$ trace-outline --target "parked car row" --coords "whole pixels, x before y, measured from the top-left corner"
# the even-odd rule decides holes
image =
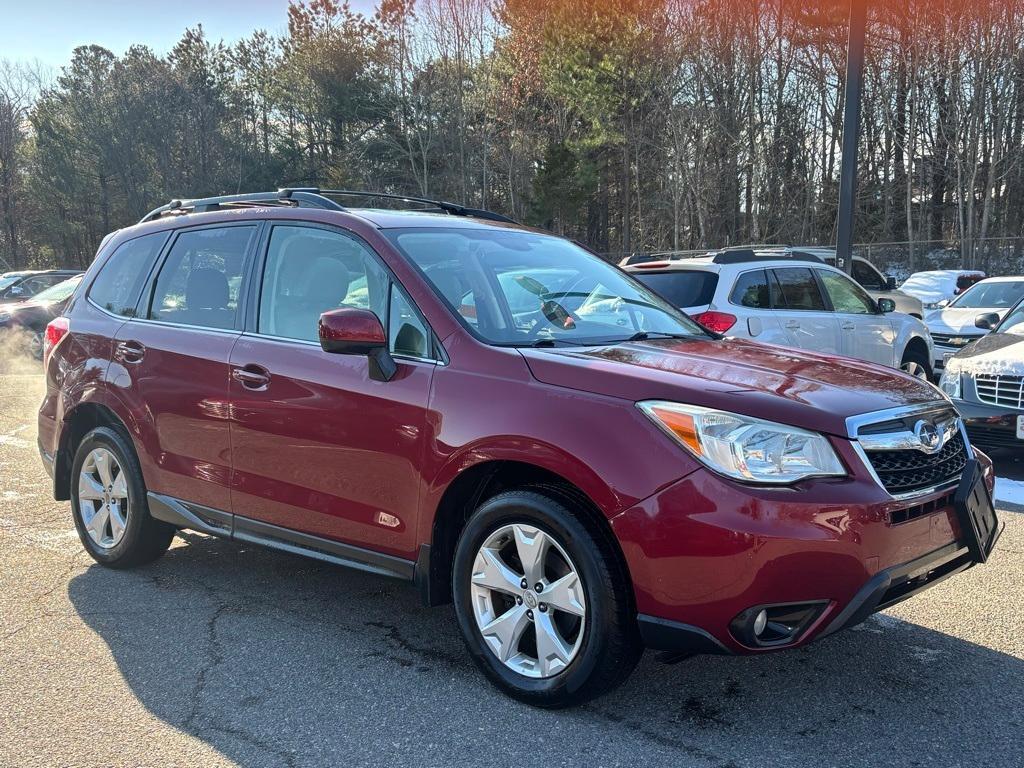
[[[24,351],[38,360],[42,360],[43,340],[45,329],[49,322],[63,313],[75,290],[81,281],[83,275],[79,274],[52,285],[24,301],[0,306],[0,334],[7,332],[20,333]]]

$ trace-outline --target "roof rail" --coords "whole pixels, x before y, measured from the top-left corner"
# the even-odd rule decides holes
[[[824,263],[822,259],[812,254],[799,251],[762,252],[758,254],[753,248],[746,247],[742,248],[729,248],[711,252],[707,255],[712,257],[712,262],[716,264],[735,264],[754,263],[775,260],[782,260]]]
[[[423,204],[451,215],[465,216],[506,223],[517,223],[513,219],[491,211],[466,207],[458,204],[419,197],[367,191],[309,188],[282,188],[276,191],[218,196],[185,200],[174,200],[147,213],[139,223],[155,220],[166,214],[176,214],[195,213],[242,207],[267,206],[305,207],[339,211],[345,211],[345,207],[329,198],[334,197],[351,197],[384,199]]]
[[[305,207],[342,211],[344,207],[322,195],[296,190],[283,189],[275,191],[230,195],[184,200],[174,200],[151,211],[142,218],[139,223],[155,220],[166,214],[178,214],[207,212],[217,210],[245,207],[268,206]]]
[[[422,204],[430,206],[450,215],[465,216],[506,223],[518,223],[511,218],[489,210],[472,208],[454,203],[421,197],[371,191],[310,188],[281,189],[281,194],[287,198],[290,193],[303,193],[334,197],[350,197],[380,199]]]

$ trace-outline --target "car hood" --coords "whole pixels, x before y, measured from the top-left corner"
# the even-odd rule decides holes
[[[930,332],[936,333],[960,333],[971,336],[981,335],[987,332],[975,326],[975,320],[979,314],[994,312],[998,313],[1001,317],[1006,314],[1007,309],[974,309],[966,308],[962,309],[953,307],[934,310],[926,316],[926,323]]]
[[[535,379],[553,385],[636,401],[661,399],[731,411],[816,431],[845,435],[847,417],[891,408],[932,402],[943,399],[934,387],[895,370],[863,362],[733,339],[697,339],[689,340],[656,340],[589,348],[521,349]]]
[[[947,362],[947,372],[954,373],[1005,375],[1024,375],[1024,336],[1011,333],[992,333],[966,346]]]

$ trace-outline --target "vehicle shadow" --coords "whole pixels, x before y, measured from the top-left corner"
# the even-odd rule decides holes
[[[145,568],[125,573],[94,566],[70,581],[69,596],[79,616],[105,641],[133,694],[157,718],[200,739],[240,765],[579,765],[843,766],[858,765],[1019,765],[1024,731],[1021,711],[1024,661],[887,615],[799,651],[748,658],[699,657],[668,667],[648,653],[626,685],[609,696],[578,709],[556,712],[531,709],[501,696],[486,683],[464,653],[450,608],[423,609],[411,585],[186,532],[164,558]]]

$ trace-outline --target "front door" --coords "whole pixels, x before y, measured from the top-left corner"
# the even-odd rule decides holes
[[[256,225],[207,227],[179,232],[159,270],[153,291],[142,300],[138,319],[128,320],[116,334],[110,382],[140,406],[134,409],[155,427],[142,436],[142,464],[149,491],[225,512],[230,511],[230,435],[228,423],[229,354],[240,334],[239,298],[250,246],[258,230]]]
[[[895,366],[895,334],[891,320],[877,310],[877,305],[861,286],[843,274],[823,269],[817,272],[839,322],[840,334],[840,352],[845,355],[889,366]]]
[[[428,437],[426,410],[434,368],[432,335],[377,257],[361,240],[335,229],[280,223],[269,232],[256,313],[230,355],[233,462],[233,504],[236,515],[291,530],[411,559],[415,557],[415,531],[421,466]],[[367,357],[327,354],[319,346],[317,325],[321,312],[345,306],[373,310],[387,329],[399,371],[388,383],[370,379]]]

